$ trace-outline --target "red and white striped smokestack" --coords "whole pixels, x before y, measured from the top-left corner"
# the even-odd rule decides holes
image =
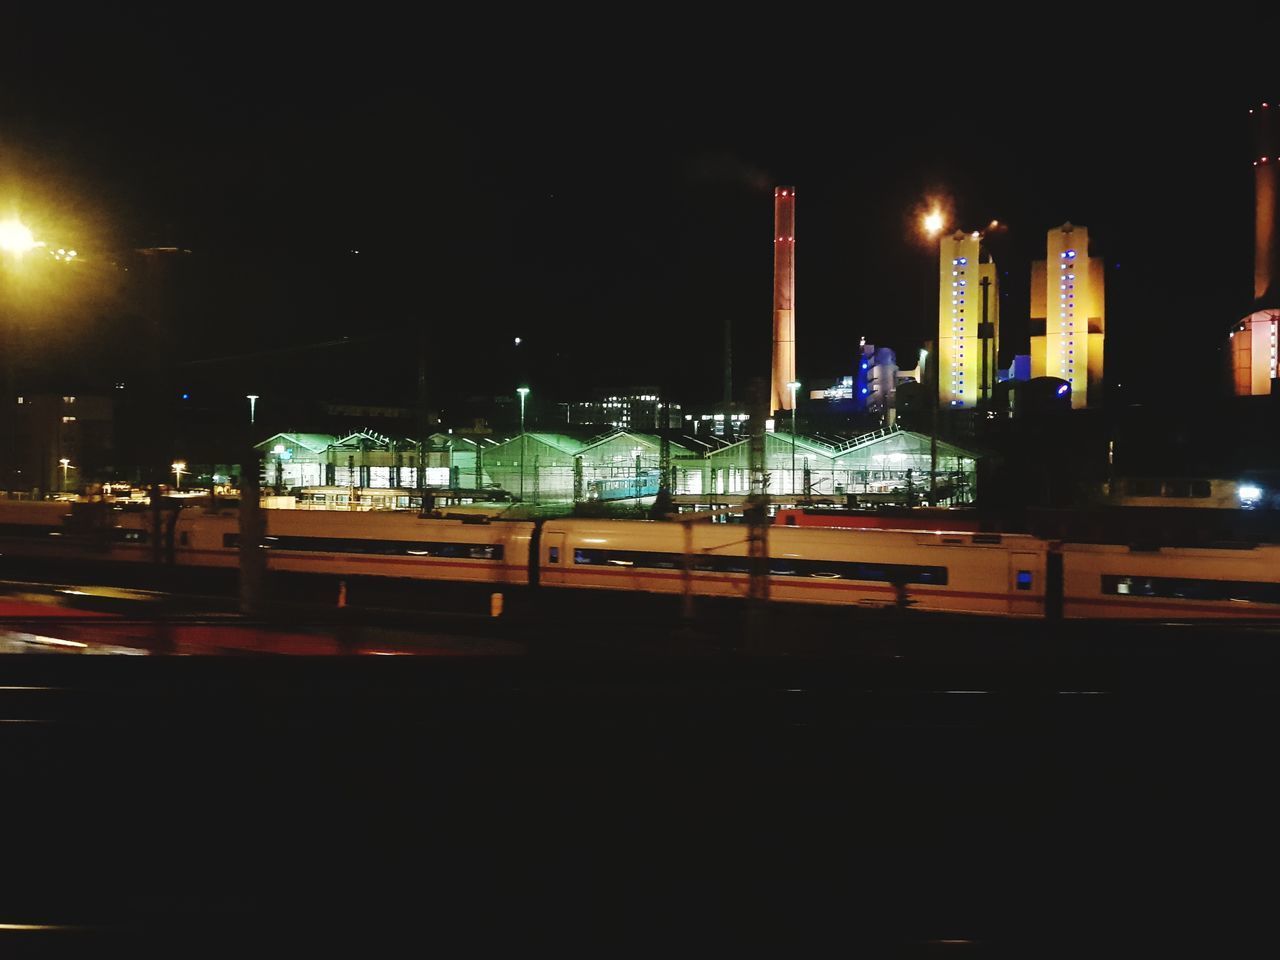
[[[795,381],[795,301],[794,290],[795,268],[795,191],[793,187],[783,186],[775,188],[773,334],[771,401],[771,410],[775,412],[792,409],[792,395],[788,384]]]
[[[1255,143],[1254,165],[1255,169],[1255,300],[1280,294],[1280,239],[1277,235],[1278,222],[1277,217],[1278,184],[1280,157],[1280,137],[1278,132],[1280,105],[1265,102],[1251,111],[1254,123]]]

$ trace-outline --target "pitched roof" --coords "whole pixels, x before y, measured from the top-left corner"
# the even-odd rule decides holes
[[[595,439],[583,449],[588,450],[625,438],[645,446],[657,449],[661,447],[661,437],[653,434],[629,431],[620,429]],[[677,456],[692,455],[695,451],[675,440],[670,440],[671,453]]]
[[[336,442],[336,438],[327,434],[297,433],[283,433],[278,433],[255,445],[255,449],[269,450],[282,441],[305,449],[316,454],[324,451]]]

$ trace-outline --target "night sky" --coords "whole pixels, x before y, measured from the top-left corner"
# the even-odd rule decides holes
[[[411,400],[420,329],[429,331],[433,403],[444,408],[463,393],[507,393],[526,376],[539,400],[583,399],[594,390],[656,384],[689,403],[719,398],[722,320],[733,318],[737,383],[766,370],[770,331],[772,186],[796,185],[798,369],[807,384],[849,372],[859,336],[912,356],[933,325],[920,293],[933,261],[913,234],[917,207],[930,194],[950,198],[958,227],[975,228],[996,217],[1010,226],[995,246],[1005,285],[1003,360],[1025,346],[1029,261],[1043,255],[1044,231],[1067,220],[1086,225],[1108,267],[1109,362],[1128,399],[1151,399],[1195,369],[1200,387],[1218,383],[1222,337],[1251,294],[1252,194],[1247,107],[1280,94],[1261,57],[1236,60],[1240,45],[1270,28],[1188,25],[1184,35],[1140,30],[1086,50],[1067,43],[1051,57],[1009,53],[1040,45],[1046,23],[1006,23],[980,58],[900,24],[820,40],[831,26],[660,21],[607,23],[591,15],[512,20],[289,19],[216,11],[195,22],[163,9],[19,22],[9,36],[0,101],[0,201],[51,236],[70,233],[87,260],[77,286],[42,304],[9,298],[29,326],[50,325],[28,350],[32,376],[111,380],[138,358],[137,332],[157,329],[182,361],[256,353],[271,359],[189,367],[200,389],[286,391],[335,400]],[[156,245],[191,249],[161,299],[151,296],[127,250]],[[268,351],[346,339],[343,345],[272,354]]]

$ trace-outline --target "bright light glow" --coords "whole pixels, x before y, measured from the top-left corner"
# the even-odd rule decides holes
[[[925,215],[922,220],[922,226],[925,234],[931,238],[935,237],[942,232],[945,226],[944,216],[939,208],[935,206],[935,208]]]
[[[25,643],[84,649],[88,647],[86,643],[45,636],[14,632],[10,636],[15,640]]]
[[[1259,500],[1262,496],[1262,489],[1254,485],[1242,485],[1238,487],[1238,496],[1240,500],[1246,502]]]
[[[20,256],[41,244],[36,241],[30,229],[16,219],[12,219],[0,222],[0,249]]]
[[[272,452],[277,455],[281,455],[285,452],[285,448],[283,444],[278,444],[273,447]]]
[[[518,387],[516,392],[523,398],[530,392],[530,388],[526,387]]]

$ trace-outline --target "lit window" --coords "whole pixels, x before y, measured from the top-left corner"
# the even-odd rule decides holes
[[[77,421],[75,416],[63,416],[62,420],[63,424]]]

